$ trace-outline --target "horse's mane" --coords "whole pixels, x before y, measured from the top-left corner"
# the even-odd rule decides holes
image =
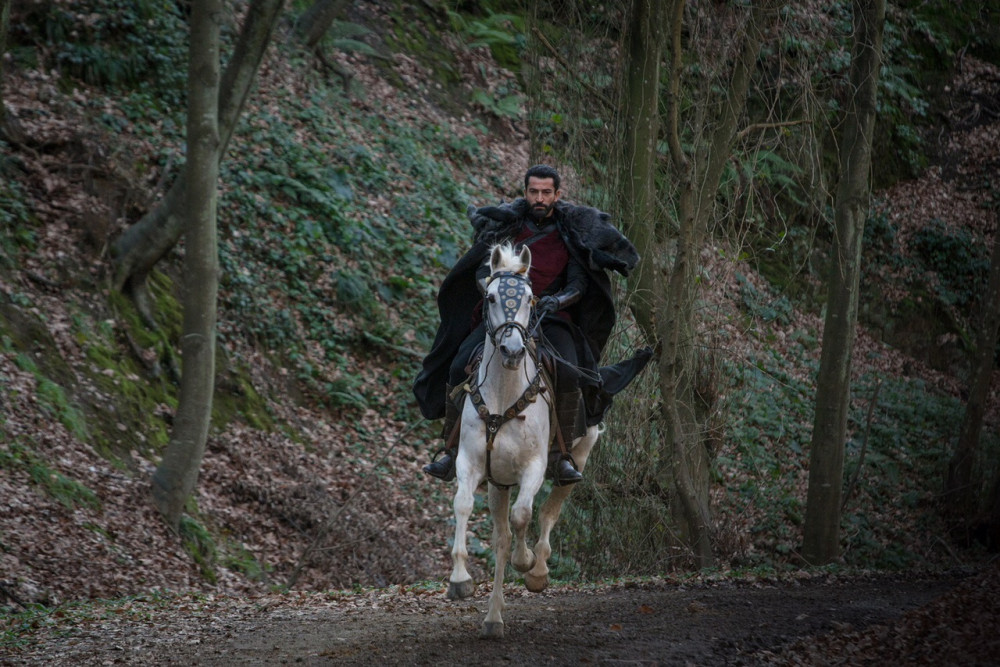
[[[520,273],[526,271],[528,267],[521,262],[519,254],[508,241],[491,247],[490,253],[491,257],[494,250],[499,250],[500,255],[495,272],[507,272]]]

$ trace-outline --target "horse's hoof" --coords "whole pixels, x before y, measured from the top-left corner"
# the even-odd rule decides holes
[[[512,561],[512,564],[518,572],[526,573],[534,568],[536,563],[536,557],[532,553],[532,558],[530,562],[527,566],[520,566],[516,563]]]
[[[474,594],[476,587],[475,583],[471,578],[462,582],[449,582],[449,586],[447,592],[447,598],[453,600],[457,600],[470,597]]]
[[[536,592],[534,593],[542,592],[548,586],[548,576],[546,575],[539,576],[526,573],[524,578],[526,587],[530,592]]]
[[[502,639],[504,636],[504,624],[502,621],[498,622],[494,622],[484,621],[480,634],[480,638],[487,639]]]

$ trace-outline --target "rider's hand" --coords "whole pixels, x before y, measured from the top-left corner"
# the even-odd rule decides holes
[[[540,314],[549,314],[558,311],[559,307],[559,301],[557,297],[552,295],[540,297],[535,310]]]

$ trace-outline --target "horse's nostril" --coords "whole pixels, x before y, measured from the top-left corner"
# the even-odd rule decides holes
[[[502,344],[499,349],[503,356],[511,360],[517,360],[523,357],[526,351],[524,347],[518,347],[512,350],[510,346]]]

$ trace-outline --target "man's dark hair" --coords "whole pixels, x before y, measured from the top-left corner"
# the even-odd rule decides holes
[[[539,164],[529,168],[525,174],[524,181],[524,186],[527,190],[529,179],[532,177],[543,179],[553,178],[554,190],[559,191],[561,179],[556,169],[548,165]]]

